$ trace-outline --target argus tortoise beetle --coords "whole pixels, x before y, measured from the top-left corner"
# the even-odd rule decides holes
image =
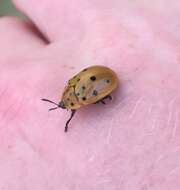
[[[50,111],[58,108],[67,109],[71,109],[71,115],[66,123],[65,130],[66,133],[68,129],[68,125],[75,113],[77,109],[78,109],[83,106],[90,104],[98,103],[100,102],[104,104],[105,104],[104,100],[107,98],[112,99],[110,95],[111,92],[117,88],[118,84],[118,78],[115,72],[109,68],[104,66],[100,66],[96,65],[98,66],[92,66],[85,69],[80,72],[68,81],[68,83],[64,90],[63,94],[62,95],[61,100],[58,104],[50,100],[46,99],[41,100],[46,101],[54,104],[58,107],[56,107],[49,109]]]

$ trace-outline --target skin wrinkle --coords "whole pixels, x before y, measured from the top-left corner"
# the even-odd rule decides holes
[[[151,118],[151,124],[149,128],[150,130],[146,133],[151,134],[149,133],[153,134],[153,132],[155,129],[157,125],[157,119],[155,114],[152,118],[153,113],[152,115],[153,106],[155,110],[156,109],[156,105],[150,105],[148,111],[148,118]]]
[[[166,43],[170,48],[171,46],[172,51],[173,49],[175,53],[178,49],[177,50],[178,42],[177,38],[174,38],[174,35],[173,38],[170,34],[169,36],[169,31],[165,31],[164,28],[159,29],[158,25],[161,23],[162,25],[162,22],[166,22],[166,20],[156,20],[156,22],[154,22],[154,19],[150,19],[148,16],[149,13],[146,12],[148,11],[144,12],[143,11],[143,16],[144,16],[149,20],[149,24],[152,24],[150,25],[155,27],[153,27],[154,29],[155,34],[156,32],[156,38],[160,40],[161,42]],[[155,30],[157,29],[161,31],[159,31]],[[169,38],[166,37],[168,36]],[[161,35],[162,34],[164,35]]]
[[[106,138],[104,139],[106,139],[105,144],[108,146],[110,146],[110,141],[112,137],[113,125],[110,126],[112,127],[109,127]]]
[[[164,161],[165,163],[166,160],[164,159],[168,159],[169,156],[175,157],[171,154],[176,153],[177,153],[177,149],[175,152],[174,150],[172,151],[171,152],[160,155],[156,161],[155,160],[154,166],[157,166],[154,168],[158,167],[158,164],[160,164],[163,165],[161,164],[165,165]],[[167,173],[167,176],[171,175],[171,173],[175,172],[177,168],[178,171],[179,167],[178,165],[177,167],[175,166],[176,167],[172,169],[168,172],[170,173]]]
[[[152,111],[153,105],[149,105],[148,112],[149,115],[151,115]]]
[[[157,119],[155,115],[153,119],[152,118],[152,123],[151,128],[150,126],[151,131],[155,130],[158,125],[157,124]],[[150,115],[151,117],[151,114]]]
[[[148,128],[147,133],[151,133],[155,130],[158,125],[158,115],[162,115],[160,114],[162,113],[164,108],[163,109],[163,105],[162,103],[158,103],[158,106],[157,103],[151,104],[149,106],[149,99],[145,99],[144,97],[140,97],[142,98],[138,98],[140,99],[136,101],[135,105],[131,114],[130,116],[131,120],[137,111],[138,114],[138,107],[140,107],[143,102],[146,104],[147,110],[147,118],[151,118],[150,123],[149,121],[148,125],[145,122],[143,127],[142,125],[142,128],[146,127],[144,126],[148,126]],[[154,110],[156,110],[157,112],[154,116],[153,111]],[[143,112],[146,113],[146,111]],[[157,111],[158,109],[159,111]]]
[[[143,96],[141,97],[135,101],[135,105],[132,112],[131,113],[129,117],[129,119],[133,119],[133,117],[137,111],[138,108],[143,101],[144,103],[144,97]],[[106,138],[104,139],[106,139],[105,143],[108,147],[110,145],[110,141],[112,137],[113,128],[114,128],[112,124],[111,127],[109,127]],[[120,106],[120,108],[122,104],[126,101],[128,101],[128,98],[124,98],[122,102],[121,100]]]
[[[178,173],[180,173],[180,172],[177,171],[180,170],[180,166],[178,167],[177,167],[171,170],[167,176],[167,179],[171,177],[173,174],[177,172]]]
[[[148,136],[146,135],[150,136],[148,135],[154,136],[154,133],[152,131],[156,129],[158,126],[158,122],[159,124],[158,120],[159,120],[157,116],[162,114],[162,113],[164,109],[162,102],[161,104],[160,102],[157,106],[156,102],[154,105],[150,105],[147,109],[148,118],[151,118],[150,122],[151,122],[149,129],[151,129],[147,132],[148,133],[142,136]],[[106,144],[110,145],[110,141],[113,134],[112,133],[113,130],[112,127],[110,127],[107,133],[106,140]],[[136,101],[134,102],[136,102],[133,110],[136,110],[137,112],[137,107],[141,105],[140,104],[142,101],[143,99],[143,102],[147,102],[147,107],[148,105],[149,99],[147,100],[141,97],[142,98],[140,98]],[[157,111],[159,109],[157,109],[159,106],[160,110],[154,115],[152,115],[152,111],[153,109]],[[132,110],[131,115],[134,115],[135,111],[133,111]],[[126,101],[126,97],[125,99],[119,104],[123,103],[123,101]],[[123,109],[122,110],[123,112]]]
[[[9,123],[10,123],[16,119],[17,117],[18,119],[18,114],[26,100],[22,97],[20,101],[19,99],[19,103],[18,100],[14,101],[12,101],[10,102],[14,102],[10,104],[4,112],[4,114],[2,116],[3,120],[4,120]]]
[[[92,155],[88,158],[88,162],[93,162],[95,158],[95,157],[96,156]]]
[[[180,168],[177,164],[177,168],[176,166],[168,172],[166,176],[165,177],[166,181],[167,180],[177,171],[178,174],[178,171]],[[166,157],[170,156],[170,153],[165,154],[167,155],[161,155],[159,159],[158,157],[158,161],[155,163],[157,166],[158,163],[162,164],[163,163],[163,159],[166,159]],[[175,151],[170,152],[172,153],[177,153],[177,152],[176,148]]]
[[[166,125],[167,126],[170,128],[172,128],[171,123],[172,120],[174,120],[174,115],[176,114],[173,114],[174,110],[174,104],[177,99],[177,97],[176,97],[172,99],[169,103],[167,107],[168,109],[168,113]],[[158,115],[161,115],[161,112],[158,112],[154,118],[152,118],[152,110],[151,108],[151,113],[149,113],[149,115],[152,119],[151,118],[152,122],[152,126],[150,127],[152,131],[155,130],[155,129],[158,125]],[[159,104],[159,105],[162,110],[162,114],[164,109],[162,105],[163,104]],[[155,103],[154,108],[155,110],[157,105]]]
[[[30,140],[23,130],[19,127],[18,129],[18,133],[23,141],[29,146],[34,153],[38,153],[38,155],[40,155],[37,150],[34,144],[31,143]]]
[[[157,162],[159,162],[167,155],[161,154],[162,155],[158,156],[157,160],[155,161],[155,165],[159,163]]]
[[[116,109],[120,107],[122,107],[126,105],[126,103],[128,103],[131,98],[132,97],[128,96],[124,98],[120,101],[120,103],[115,105]]]
[[[169,126],[171,121],[173,118],[172,114],[173,116],[173,106],[175,103],[175,101],[180,97],[178,96],[179,97],[175,97],[169,102],[168,106],[169,112],[169,114],[167,122],[167,126]]]
[[[125,98],[124,96],[120,101],[120,103],[113,105],[113,106],[115,110],[119,109],[119,114],[120,116],[123,112],[124,114],[124,109],[128,109],[126,108],[131,106],[132,103],[134,106],[134,102],[137,102],[138,98],[138,95],[136,95],[132,93],[128,93]],[[112,111],[113,113],[113,110]]]
[[[162,154],[156,161],[157,162],[161,162],[159,161],[163,159],[165,155]],[[176,149],[177,149],[177,148],[176,147]],[[149,178],[149,177],[148,176],[148,178]]]
[[[153,165],[149,171],[148,175],[145,177],[147,178],[146,181],[147,181],[146,184],[147,186],[153,186],[151,185],[152,183],[152,179],[151,178],[155,176],[153,172],[154,172],[154,167]],[[156,184],[157,184],[157,183],[156,182]],[[151,187],[151,188],[152,188],[153,187]]]
[[[29,138],[28,140],[28,136],[21,130],[23,129],[18,129],[18,134],[19,132],[20,137],[24,143],[26,143],[30,149],[40,160],[42,162],[49,165],[49,166],[53,166],[52,165],[49,161],[49,160],[45,158],[41,152],[30,140]]]
[[[107,179],[108,176],[112,176],[110,175],[112,171],[112,168],[111,168],[109,163],[105,163],[107,162],[106,157],[105,159],[104,157],[102,162],[104,163],[103,166],[103,170],[101,169],[102,170],[97,170],[96,175],[96,176],[98,179],[105,178]],[[115,164],[115,162],[119,162],[117,158],[117,157],[113,159],[113,164]],[[97,156],[101,155],[101,151],[100,154]]]
[[[159,165],[157,164],[163,161],[163,159],[167,158],[170,154],[171,154],[180,152],[180,146],[177,147],[170,152],[162,154],[159,156],[158,157],[155,161],[154,164],[154,166]]]
[[[139,104],[142,103],[143,99],[143,97],[140,97],[135,103],[135,105],[129,117],[129,119],[132,119],[134,115],[137,111]]]
[[[178,117],[179,113],[177,109],[175,113],[175,118],[174,125],[172,129],[172,137],[175,137],[178,125],[179,123],[180,125],[180,122],[178,122],[179,118]]]
[[[5,138],[5,143],[6,142],[11,141],[12,144],[16,135],[16,129],[11,127],[10,123],[14,122],[18,116],[15,114],[18,113],[18,110],[21,109],[21,104],[15,109],[14,110],[15,104],[15,102],[14,102],[8,106],[8,109],[6,109],[3,115],[2,120],[3,121],[5,121],[3,122],[5,123],[1,122],[2,126],[0,129],[1,130],[6,129],[7,131],[7,133],[4,138]],[[10,136],[7,134],[11,134],[12,132],[13,136],[14,137],[10,137],[10,139],[6,139],[6,138]]]
[[[165,159],[165,157],[172,153],[173,153],[173,151],[171,152],[166,155],[162,154],[156,161],[155,165],[151,168],[151,172],[150,173],[152,172],[153,173],[153,167],[154,169],[156,164],[157,164],[164,159]],[[176,110],[175,116],[176,114],[176,118],[178,118],[178,113]],[[177,126],[177,121],[175,118],[176,123],[175,121],[176,125],[175,123],[174,126]],[[157,119],[154,119],[154,121],[157,121]],[[176,151],[179,151],[177,149],[176,147]],[[172,105],[172,100],[171,103]],[[175,170],[174,168],[173,171]],[[160,113],[159,112],[159,114],[160,114]],[[158,125],[157,124],[157,126],[158,126]],[[154,174],[152,174],[152,175],[153,175]]]
[[[8,90],[8,88],[6,88],[3,90],[2,91],[0,94],[0,101],[2,96],[3,97]]]
[[[13,106],[14,108],[16,104],[15,103],[15,102],[12,103],[6,108],[7,109],[3,111],[2,114],[2,118],[4,118],[4,119],[8,116],[9,118],[9,112],[10,114],[13,110]],[[8,123],[10,121],[8,117]],[[13,118],[14,118],[14,117],[13,116]]]

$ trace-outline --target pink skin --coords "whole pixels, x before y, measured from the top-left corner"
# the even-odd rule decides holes
[[[180,5],[178,0],[167,1],[163,0],[141,1],[127,1],[113,0],[105,2],[104,0],[73,0],[69,1],[63,0],[15,0],[16,6],[29,16],[41,32],[41,35],[31,23],[12,18],[0,18],[0,61],[1,65],[0,74],[0,170],[0,189],[7,190],[113,190],[119,189],[124,190],[179,190],[180,184],[180,37]],[[79,110],[70,124],[68,133],[64,133],[64,125],[71,113],[61,109],[50,112],[46,111],[54,105],[39,100],[43,98],[48,98],[58,102],[68,79],[82,69],[93,64],[100,64],[108,66],[116,71],[121,82],[119,89],[113,93],[113,100],[105,105],[100,104],[87,106]]]

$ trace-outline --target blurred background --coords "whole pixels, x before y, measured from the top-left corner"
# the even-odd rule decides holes
[[[0,16],[10,15],[11,16],[17,16],[24,17],[23,14],[22,14],[16,10],[16,9],[13,5],[11,0],[0,0]]]

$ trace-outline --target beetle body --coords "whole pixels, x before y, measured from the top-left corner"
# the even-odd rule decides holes
[[[117,88],[118,84],[118,78],[114,71],[107,67],[103,66],[92,66],[83,70],[69,80],[67,85],[65,88],[60,101],[58,105],[56,103],[46,99],[41,99],[44,101],[48,101],[58,106],[49,110],[53,110],[59,107],[65,109],[71,109],[72,111],[71,116],[67,122],[66,123],[65,132],[67,132],[68,126],[68,125],[70,121],[74,115],[76,110],[83,106],[99,102],[105,103],[103,100],[108,97],[111,99],[110,93]]]
[[[118,84],[118,79],[114,71],[113,71],[107,67],[103,66],[93,66],[83,70],[68,81],[68,85],[66,86],[63,94],[61,98],[61,103],[65,105],[63,106],[68,109],[77,109],[81,107],[82,106],[90,104],[95,103],[102,99],[108,95],[115,89],[117,88]]]

